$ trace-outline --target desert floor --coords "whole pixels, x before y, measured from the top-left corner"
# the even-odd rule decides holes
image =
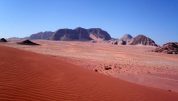
[[[156,47],[144,46],[122,46],[112,45],[108,43],[100,43],[84,42],[66,41],[68,42],[62,41],[51,41],[41,40],[37,40],[33,42],[35,42],[41,44],[40,46],[29,46],[17,45],[15,41],[10,42],[6,44],[2,44],[7,46],[30,51],[42,54],[46,54],[54,56],[58,56],[66,58],[66,60],[89,70],[100,73],[117,78],[119,78],[131,82],[139,84],[162,89],[175,91],[178,92],[178,55],[172,55],[152,52],[152,50]],[[105,68],[109,68],[109,70],[105,70]]]
[[[48,55],[42,55],[30,52],[20,50],[3,46],[0,45],[0,78],[1,76],[0,83],[0,101],[120,101],[176,101],[178,98],[178,93],[170,91],[164,90],[148,87],[138,85],[131,83],[118,79],[102,75],[96,72],[90,71],[71,63],[65,61],[65,58],[61,57],[56,57]]]
[[[99,73],[106,74],[106,75],[126,80],[132,82],[140,84],[167,90],[177,91],[178,93],[178,55],[173,55],[150,52],[156,47],[140,46],[121,46],[113,45],[106,43],[102,43],[80,42],[75,42],[55,41],[37,40],[36,43],[40,43],[42,45],[38,46],[28,46],[18,45],[13,41],[6,44],[2,44],[4,45],[34,52],[42,54],[47,54],[55,56],[65,57],[66,61],[68,61],[93,71],[97,71]],[[108,67],[110,67],[113,69],[107,70],[104,69]]]

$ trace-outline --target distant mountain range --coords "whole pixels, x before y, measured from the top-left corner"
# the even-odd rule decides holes
[[[82,41],[97,40],[95,41],[110,40],[111,38],[111,36],[105,31],[99,28],[95,28],[87,29],[79,27],[75,29],[60,29],[54,32],[49,31],[36,33],[31,35],[29,38],[30,39],[40,39],[55,40],[71,41],[78,40]]]
[[[90,41],[92,40],[97,42],[100,41],[109,41],[113,44],[118,45],[143,45],[158,46],[152,39],[146,36],[141,34],[136,36],[136,37],[131,36],[130,34],[126,34],[122,37],[118,39],[111,38],[110,34],[106,31],[100,28],[93,28],[87,29],[80,27],[79,27],[75,29],[70,29],[64,28],[66,29],[58,29],[58,30],[54,32],[50,31],[41,32],[30,35],[29,37],[23,38],[21,39],[33,39],[31,40],[38,39],[48,40],[63,41]],[[20,38],[10,38],[10,40],[13,40],[18,39]]]

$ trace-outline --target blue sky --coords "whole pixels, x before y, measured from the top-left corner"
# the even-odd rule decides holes
[[[156,41],[159,45],[169,41],[178,41],[178,0],[0,0],[0,37],[24,37],[37,32],[44,31],[54,31],[60,28],[68,28],[85,27],[83,28],[99,27],[107,31],[112,37],[117,38],[122,36],[123,34],[128,33],[134,36],[140,34],[144,34]]]

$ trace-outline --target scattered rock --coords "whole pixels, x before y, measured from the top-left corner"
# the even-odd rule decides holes
[[[109,66],[104,66],[105,71],[106,70],[108,70],[113,69]]]
[[[93,71],[98,72],[98,70],[96,69]]]

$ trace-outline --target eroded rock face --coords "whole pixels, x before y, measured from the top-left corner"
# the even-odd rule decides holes
[[[92,40],[90,37],[89,33],[88,33],[87,29],[86,29],[79,27],[75,29],[74,29],[76,33],[76,35],[77,33],[79,37],[77,38],[81,41],[90,40]]]
[[[46,39],[46,40],[50,39],[50,36],[51,38],[54,32],[48,31],[44,31],[46,32],[41,32],[33,34],[28,38],[31,39]]]
[[[170,54],[178,54],[178,42],[170,42],[165,44],[161,47],[159,47],[154,50],[156,52],[158,52]]]
[[[111,39],[110,35],[105,31],[102,31],[104,30],[98,28],[86,29],[80,27],[73,30],[71,29],[60,29],[56,31],[53,35],[51,39],[54,40],[82,40],[86,41],[91,40],[107,40]]]
[[[95,28],[87,29],[79,27],[75,29],[60,29],[55,32],[42,32],[35,34],[31,35],[30,38],[31,39],[43,39],[58,40],[70,41],[71,39],[71,41],[74,40],[84,41],[95,40],[95,41],[102,40],[110,40],[111,38],[111,36],[105,31],[99,28]]]
[[[91,39],[92,38],[94,40],[110,40],[111,38],[111,36],[105,31],[99,28],[90,28],[92,29],[88,29],[88,31]]]
[[[51,38],[51,40],[61,40],[65,41],[72,40],[78,40],[79,38],[79,34],[77,34],[75,30],[69,29],[60,29],[58,30],[57,30]]]
[[[157,46],[157,44],[151,39],[143,35],[139,35],[135,37],[135,39],[134,37],[130,43],[130,45],[140,45],[138,44],[143,45]]]

